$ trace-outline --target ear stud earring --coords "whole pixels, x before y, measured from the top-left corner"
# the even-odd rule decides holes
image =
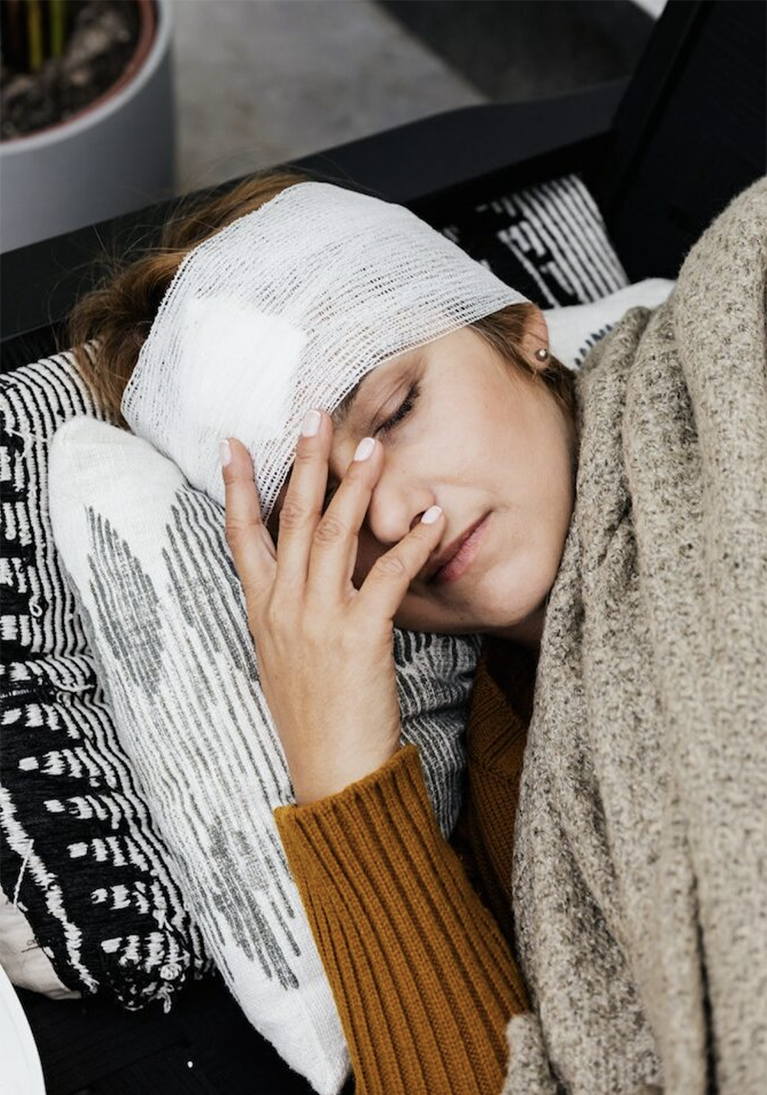
[[[550,357],[548,349],[544,348],[541,348],[535,351],[535,356],[538,361],[542,362],[546,361]]]

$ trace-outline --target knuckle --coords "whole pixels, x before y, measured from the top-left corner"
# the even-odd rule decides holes
[[[245,530],[245,526],[240,522],[232,518],[227,518],[225,525],[225,535],[228,543],[232,546],[236,546],[241,538]]]
[[[376,573],[383,578],[399,578],[406,574],[407,570],[404,563],[398,555],[386,555],[379,557],[373,565],[372,572]]]
[[[335,517],[329,514],[320,522],[315,532],[315,538],[318,542],[328,544],[335,544],[345,539],[348,533],[347,527]]]
[[[314,447],[311,443],[315,438],[301,437],[296,448],[295,457],[296,463],[300,464],[309,463],[313,463],[316,458]]]
[[[305,524],[309,517],[309,513],[305,506],[294,499],[286,499],[279,513],[279,523],[280,529],[290,529],[301,528]]]
[[[265,627],[268,632],[273,639],[277,635],[280,624],[285,620],[285,612],[272,598],[263,610],[263,619]]]
[[[279,646],[285,639],[292,647],[299,630],[299,622],[296,617],[296,607],[278,597],[272,596],[263,611],[263,619],[265,628],[269,635],[272,642]]]

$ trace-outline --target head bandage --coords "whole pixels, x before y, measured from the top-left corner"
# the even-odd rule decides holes
[[[175,462],[192,486],[224,505],[224,486],[219,464],[218,441],[233,436],[248,447],[254,464],[262,514],[267,521],[293,463],[304,412],[315,407],[331,413],[365,374],[390,359],[526,298],[405,207],[327,183],[311,182],[293,184],[255,211],[245,215],[193,249],[181,263],[163,299],[123,396],[121,410],[131,430]]]

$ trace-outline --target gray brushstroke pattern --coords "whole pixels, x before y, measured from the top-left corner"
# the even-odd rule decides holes
[[[324,973],[271,816],[273,807],[293,802],[284,756],[261,690],[241,585],[223,535],[223,509],[184,482],[174,493],[163,534],[164,588],[158,589],[129,544],[103,515],[86,506],[90,609],[81,607],[94,650],[101,648],[99,672],[125,748],[152,809],[153,819],[172,851],[174,873],[215,960],[236,995],[243,960],[284,989],[295,989]],[[393,636],[404,741],[419,745],[428,788],[441,829],[448,836],[460,811],[466,716],[481,643],[480,636],[452,636],[399,631]]]

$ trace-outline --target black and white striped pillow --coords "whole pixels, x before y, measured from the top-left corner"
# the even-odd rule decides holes
[[[213,967],[166,865],[166,850],[135,787],[133,771],[117,739],[71,590],[64,579],[50,526],[47,491],[49,445],[54,432],[69,419],[84,414],[101,419],[70,353],[59,353],[0,377],[0,407],[2,414],[2,638],[4,651],[0,692],[2,735],[0,754],[0,847],[3,892],[27,918],[31,932],[65,987],[84,994],[105,993],[130,1010],[160,998],[167,1009],[171,997],[188,979]]]
[[[454,212],[449,224],[441,226],[442,233],[509,285],[518,290],[543,309],[594,302],[629,284],[629,280],[609,239],[601,213],[586,186],[576,173],[510,193],[504,193],[468,204]]]

